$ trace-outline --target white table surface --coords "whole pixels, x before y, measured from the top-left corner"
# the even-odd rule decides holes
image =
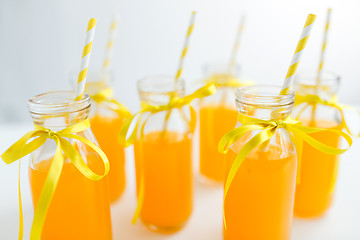
[[[207,186],[199,182],[197,175],[197,164],[195,159],[194,168],[195,175],[194,180],[195,193],[193,214],[184,229],[174,234],[167,235],[150,232],[139,221],[135,226],[130,223],[136,204],[134,181],[134,171],[132,149],[127,151],[127,185],[126,190],[121,199],[112,208],[112,219],[114,240],[119,239],[169,239],[173,240],[184,239],[222,240],[222,187]],[[359,141],[355,140],[352,148],[342,156],[336,190],[336,194],[333,205],[324,218],[310,220],[294,219],[292,231],[292,240],[360,240],[360,156]],[[18,175],[18,164],[7,165],[0,161],[0,240],[17,240],[18,218],[18,197],[17,193]],[[7,148],[33,127],[29,124],[0,125],[0,153],[4,152]],[[23,204],[25,219],[25,235],[24,239],[28,239],[33,214],[31,199],[27,177],[27,161],[23,161],[21,176],[22,180]]]

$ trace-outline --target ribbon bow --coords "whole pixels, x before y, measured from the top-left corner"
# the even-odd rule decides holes
[[[215,85],[217,87],[230,87],[235,88],[252,85],[255,84],[251,81],[241,81],[237,78],[236,78],[229,74],[215,74],[205,80],[206,83]]]
[[[360,111],[351,106],[338,103],[337,98],[338,97],[334,96],[329,100],[326,100],[322,99],[317,95],[310,95],[312,94],[302,95],[296,94],[295,99],[295,106],[305,103],[306,105],[300,110],[298,115],[297,117],[298,119],[303,112],[304,112],[307,107],[312,106],[319,104],[335,108],[335,109],[339,110],[341,117],[341,123],[344,127],[347,132],[348,133],[353,136],[360,137],[360,133],[357,135],[352,134],[345,119],[344,110],[350,110],[356,112],[360,115]]]
[[[210,95],[216,92],[216,87],[212,84],[208,84],[191,94],[181,98],[174,94],[171,95],[169,103],[165,105],[151,105],[146,103],[142,103],[142,109],[131,117],[126,120],[121,129],[120,134],[120,141],[127,147],[134,143],[138,130],[139,123],[140,117],[137,122],[135,127],[130,136],[129,139],[126,139],[127,134],[130,126],[135,117],[144,113],[148,113],[153,114],[164,111],[169,111],[165,119],[165,124],[171,110],[177,108],[181,108],[191,103],[194,99],[198,98],[202,98]],[[140,188],[139,190],[137,207],[132,220],[132,223],[135,224],[140,215],[143,202],[144,198],[144,175],[143,170],[141,170],[140,185],[139,183]],[[190,105],[190,121],[188,121],[189,125],[190,131],[193,132],[195,125],[196,113],[194,109]],[[141,130],[141,135],[143,135],[144,126],[148,118],[142,123]]]
[[[55,141],[57,148],[41,193],[39,200],[35,209],[30,238],[32,240],[37,240],[41,238],[42,229],[51,200],[56,189],[57,184],[61,174],[63,165],[64,158],[63,153],[85,177],[95,181],[99,180],[105,176],[109,171],[109,163],[107,158],[103,151],[95,144],[87,139],[75,134],[90,128],[90,123],[88,119],[68,127],[60,131],[55,131],[36,125],[34,130],[27,133],[8,149],[3,153],[1,157],[6,164],[12,163],[33,152],[44,144],[48,138]],[[103,162],[105,167],[104,174],[100,175],[93,172],[87,165],[78,151],[67,139],[73,139],[81,142],[87,145],[97,153],[98,153]],[[21,202],[20,179],[19,180],[19,239],[23,239],[23,216]],[[29,142],[33,137],[33,140]]]
[[[134,143],[136,137],[139,121],[137,123],[129,139],[126,139],[127,134],[130,126],[135,117],[142,114],[147,112],[153,114],[164,111],[170,111],[176,108],[181,108],[188,104],[197,98],[202,98],[213,94],[216,90],[213,84],[209,84],[199,89],[193,93],[184,97],[180,97],[176,96],[171,97],[169,103],[165,105],[151,105],[146,103],[142,103],[142,109],[137,113],[132,116],[125,121],[120,132],[120,141],[127,147]],[[194,120],[196,118],[196,114],[193,108],[190,107],[191,118],[189,123],[191,131],[195,127]],[[144,121],[143,126],[146,125]]]
[[[224,193],[224,201],[225,201],[228,191],[237,172],[243,161],[249,153],[257,147],[271,139],[278,128],[282,128],[290,132],[295,136],[306,142],[317,149],[328,154],[335,154],[333,155],[341,154],[348,150],[352,144],[352,138],[347,134],[338,130],[307,127],[302,125],[300,121],[295,120],[290,117],[278,120],[262,120],[250,117],[240,114],[239,117],[239,121],[242,125],[226,133],[220,141],[218,147],[219,152],[223,153],[227,153],[231,145],[243,137],[245,134],[255,130],[261,130],[245,144],[239,152],[231,167],[225,184]],[[337,134],[344,138],[348,142],[349,147],[345,149],[334,148],[320,142],[309,135],[310,133],[314,133],[316,132],[332,132]],[[225,213],[224,215],[224,224],[226,228]]]
[[[130,117],[131,115],[130,111],[123,105],[117,101],[113,98],[113,91],[111,88],[107,87],[97,93],[93,95],[90,95],[91,99],[98,103],[105,102],[107,102],[115,105],[116,107],[111,109],[113,110],[119,115],[123,116],[126,118]]]

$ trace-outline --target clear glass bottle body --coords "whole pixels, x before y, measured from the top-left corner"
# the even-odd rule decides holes
[[[245,239],[260,240],[264,239],[281,240],[290,239],[290,235],[293,212],[293,207],[295,190],[297,161],[296,153],[294,145],[288,132],[282,128],[278,128],[275,134],[266,145],[261,145],[255,149],[245,158],[237,172],[230,187],[224,203],[224,211],[226,223],[226,229],[224,226],[224,239],[229,240]],[[283,119],[290,115],[293,107],[294,99],[294,94],[279,96],[280,88],[276,87],[262,85],[239,88],[237,92],[236,103],[240,114],[264,120],[278,120]],[[252,131],[245,135],[231,146],[229,152],[225,155],[226,175],[227,176],[234,160],[241,149],[258,131]],[[273,114],[280,109],[282,114]],[[242,124],[238,122],[238,127]]]
[[[331,205],[333,198],[334,188],[337,176],[339,161],[339,156],[324,153],[304,142],[302,148],[299,161],[299,183],[297,184],[295,197],[294,214],[299,217],[315,217],[323,215]],[[295,107],[293,114],[294,118],[298,118],[305,126],[342,130],[341,117],[339,110],[328,106],[317,104],[316,109],[304,103]],[[334,74],[328,73],[324,73],[321,82],[321,87],[316,91],[316,75],[299,74],[295,83],[296,93],[300,95],[305,95],[309,94],[314,95],[318,94],[323,100],[328,100],[336,96],[339,85],[340,77]],[[333,147],[340,147],[340,138],[337,134],[319,132],[310,135],[321,142]]]
[[[141,180],[143,176],[144,197],[140,217],[143,223],[151,230],[161,232],[174,232],[182,228],[192,213],[193,193],[192,160],[192,133],[190,130],[188,122],[189,116],[189,107],[186,106],[180,109],[173,109],[167,121],[165,119],[169,112],[165,111],[153,114],[143,115],[140,120],[140,125],[144,124],[143,132],[139,126],[138,135],[134,145],[137,189],[137,193],[139,193]],[[180,97],[184,95],[184,81],[181,80],[175,83],[172,77],[162,76],[153,76],[138,81],[138,90],[142,103],[157,105],[164,105],[168,103],[171,95],[175,94]]]
[[[228,65],[207,65],[205,68],[205,81],[212,80],[225,85],[218,84],[216,93],[200,100],[199,120],[200,122],[200,170],[201,177],[207,182],[222,183],[224,179],[225,166],[223,155],[218,152],[217,145],[223,135],[234,127],[237,121],[238,112],[234,103],[235,93],[236,87],[226,86],[226,82],[231,78],[237,78],[239,74],[239,66],[235,66],[232,76],[228,74]]]
[[[112,239],[110,207],[107,178],[97,181],[92,181],[80,173],[70,160],[65,157],[62,171],[45,220],[41,239]],[[40,95],[34,97],[29,100],[29,108],[34,124],[50,129],[54,131],[58,131],[87,119],[90,109],[90,99],[88,95],[84,95],[83,99],[76,101],[73,100],[73,92],[51,92]],[[29,178],[34,208],[38,201],[53,158],[55,154],[57,146],[53,140],[48,139],[42,146],[31,154],[31,163],[29,167]],[[97,153],[85,144],[76,140],[70,139],[69,142],[73,144],[89,167],[95,172],[99,174],[103,173],[104,167],[101,159]],[[97,143],[90,129],[77,133],[77,135],[84,137],[95,143]]]
[[[110,102],[102,101],[100,102],[92,101],[92,109],[90,113],[91,128],[102,150],[104,151],[108,158],[111,166],[108,176],[109,180],[109,185],[110,199],[112,203],[119,199],[124,191],[126,185],[125,166],[125,149],[119,142],[119,137],[121,128],[128,115],[117,110],[118,108],[116,104]],[[91,74],[87,82],[86,92],[93,96],[104,90],[110,89],[112,74],[100,75]]]

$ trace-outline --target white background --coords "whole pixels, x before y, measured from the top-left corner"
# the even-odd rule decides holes
[[[339,73],[344,77],[339,98],[346,103],[360,103],[358,96],[360,81],[359,61],[360,45],[360,2],[356,0],[195,0],[119,0],[115,1],[75,0],[0,0],[0,122],[24,120],[28,121],[27,100],[31,96],[51,90],[70,89],[69,74],[79,69],[82,50],[87,22],[89,18],[96,17],[98,21],[89,70],[100,71],[103,60],[108,30],[114,13],[120,15],[119,33],[116,41],[113,62],[113,71],[116,78],[114,83],[117,97],[133,110],[138,109],[139,104],[135,86],[136,80],[147,75],[160,73],[175,74],[190,14],[193,9],[199,11],[183,73],[186,81],[191,82],[202,76],[202,68],[205,63],[220,63],[228,61],[241,13],[245,14],[247,19],[239,56],[243,71],[243,77],[265,83],[280,84],[284,78],[302,28],[308,13],[318,14],[318,18],[299,69],[317,69],[327,7],[333,7],[333,16],[330,28],[325,68]]]
[[[226,63],[229,58],[240,14],[246,14],[247,20],[239,54],[243,77],[264,83],[280,84],[284,77],[308,12],[315,13],[318,17],[301,64],[300,69],[316,69],[318,62],[326,10],[329,6],[333,8],[333,18],[331,23],[326,61],[326,68],[341,74],[343,78],[340,94],[341,102],[359,105],[360,65],[358,56],[360,52],[360,2],[356,0],[300,0],[157,0],[120,0],[116,1],[72,0],[51,1],[47,0],[0,0],[0,153],[32,127],[27,108],[27,99],[34,95],[51,90],[70,89],[69,74],[79,68],[87,20],[96,16],[98,22],[89,70],[100,71],[109,27],[113,14],[119,14],[120,18],[118,37],[116,41],[113,63],[113,71],[116,77],[114,84],[117,97],[134,111],[138,109],[139,103],[135,86],[135,81],[144,76],[158,73],[175,74],[190,14],[193,9],[199,11],[183,73],[188,84],[201,77],[204,63]],[[359,218],[360,214],[359,170],[359,142],[351,151],[344,156],[340,170],[335,203],[326,218],[312,221],[295,220],[293,230],[293,240],[360,240]],[[139,224],[134,227],[129,222],[135,206],[132,161],[128,161],[129,167],[129,185],[123,199],[113,209],[115,239],[157,239],[221,239],[221,189],[208,188],[197,182],[194,213],[187,227],[178,234],[167,236],[150,233]],[[7,166],[0,161],[0,240],[17,239],[17,165]],[[31,203],[24,184],[24,209],[27,219],[27,229],[31,216]],[[12,124],[16,121],[27,121],[26,125]],[[23,178],[26,182],[26,169]]]

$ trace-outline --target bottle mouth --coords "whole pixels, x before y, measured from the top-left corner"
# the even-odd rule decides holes
[[[237,89],[235,94],[237,103],[255,106],[266,107],[281,107],[288,106],[294,104],[294,100],[295,96],[294,91],[291,91],[287,94],[283,95],[279,95],[281,88],[280,86],[270,85],[254,85],[252,86],[248,86],[242,87]]]
[[[83,94],[83,98],[79,100],[74,100],[74,92],[70,91],[57,91],[55,92],[49,92],[37,95],[29,99],[28,104],[29,109],[31,114],[50,115],[61,115],[67,113],[71,113],[80,111],[88,109],[90,106],[90,96],[86,93]]]
[[[142,101],[154,104],[167,104],[169,101],[171,96],[176,95],[180,97],[184,96],[185,92],[185,83],[183,79],[179,79],[175,81],[174,77],[169,75],[155,75],[140,79],[137,83],[137,86],[141,101]]]
[[[317,83],[318,81],[318,76],[316,73],[312,73],[312,72],[307,71],[297,74],[295,80],[295,88],[297,92],[304,92],[311,94],[316,94],[316,91],[319,90],[325,92],[331,93],[335,94],[338,90],[341,79],[340,75],[332,72],[328,72],[326,71],[321,74],[320,83],[320,88],[318,89]]]
[[[176,82],[173,76],[167,75],[154,75],[152,76],[145,77],[137,81],[138,92],[147,92],[160,94],[162,93],[164,94],[174,92],[181,92],[185,90],[185,84],[184,80],[180,78]]]
[[[88,71],[87,73],[85,91],[91,95],[93,95],[97,93],[101,90],[102,90],[111,86],[113,82],[113,75],[111,70],[104,72]],[[72,88],[75,89],[77,84],[78,74],[80,73],[73,71],[69,76],[70,81],[69,82]]]
[[[241,67],[239,64],[235,64],[233,67],[233,69],[229,69],[229,64],[221,63],[208,63],[210,64],[205,64],[203,68],[205,76],[208,77],[214,75],[231,75],[234,77],[238,77],[240,73]]]

